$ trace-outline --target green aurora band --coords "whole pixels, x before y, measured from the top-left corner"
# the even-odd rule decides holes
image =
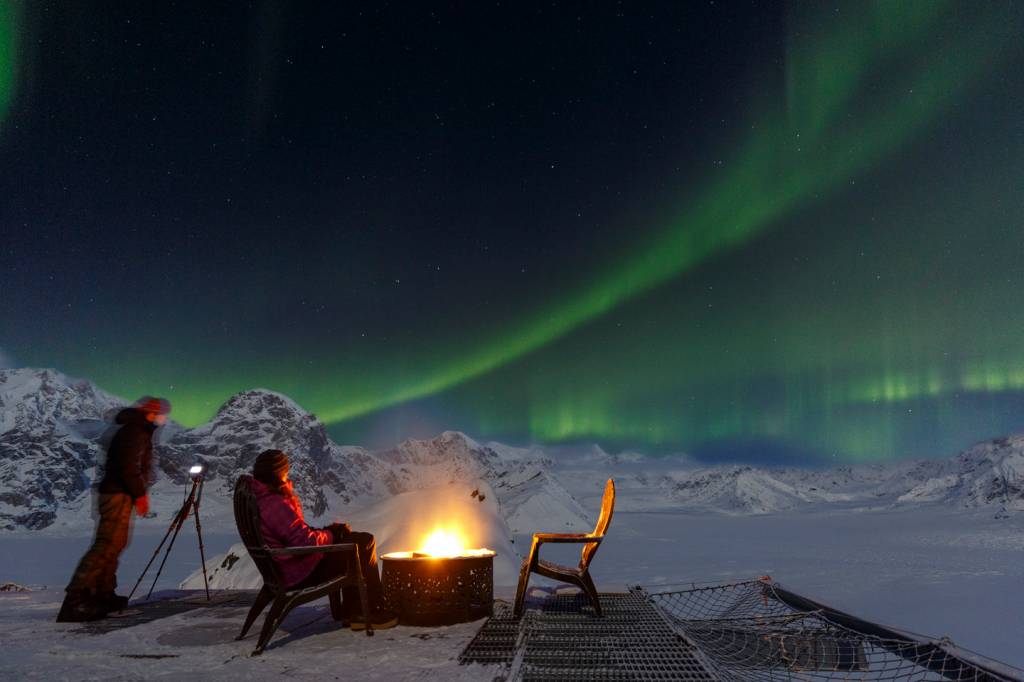
[[[406,362],[401,376],[364,386],[356,382],[346,383],[345,395],[315,401],[317,414],[328,423],[343,421],[396,404],[434,394],[499,368],[564,336],[634,298],[677,277],[722,251],[735,248],[774,226],[787,215],[821,201],[916,139],[976,82],[1008,56],[1021,25],[1021,17],[987,16],[964,32],[937,39],[932,28],[952,8],[949,2],[879,2],[861,4],[859,14],[828,30],[792,37],[787,57],[785,112],[763,107],[747,139],[725,166],[727,170],[668,221],[668,228],[593,280],[477,346],[447,361]],[[936,385],[912,380],[879,379],[858,390],[866,398],[906,399]],[[858,112],[854,100],[870,91],[872,106]],[[964,389],[979,384],[977,369],[962,381]],[[1023,358],[1001,377],[1017,376],[1024,363]]]
[[[16,50],[17,22],[16,10],[12,2],[0,2],[0,129],[1,131],[13,98],[16,78],[17,54]]]
[[[832,202],[841,202],[853,184],[887,171],[1021,53],[1024,5],[881,0],[844,5],[841,21],[831,13],[791,12],[784,70],[754,79],[737,143],[703,179],[670,198],[660,220],[648,222],[633,245],[536,306],[513,312],[481,333],[473,323],[450,334],[434,332],[403,339],[391,348],[269,348],[252,355],[212,358],[200,340],[185,339],[158,363],[126,360],[113,367],[95,357],[86,373],[110,390],[128,396],[171,386],[175,419],[188,427],[205,422],[231,394],[259,385],[285,393],[337,430],[436,397],[470,418],[479,435],[527,434],[545,443],[589,439],[671,448],[720,439],[767,436],[854,458],[884,457],[903,452],[900,414],[931,400],[933,414],[920,427],[985,420],[984,407],[953,406],[948,400],[957,395],[1024,392],[1024,358],[1015,339],[994,334],[960,341],[958,348],[976,348],[969,357],[947,358],[932,338],[945,322],[941,303],[920,306],[913,293],[889,303],[890,291],[871,291],[883,312],[881,326],[817,304],[812,294],[784,309],[744,304],[740,312],[686,328],[685,321],[707,314],[687,278],[707,264],[744,256],[752,246],[829,206],[828,232],[841,240],[858,229],[855,220],[833,219]],[[1024,327],[994,305],[959,308],[957,326],[985,330],[993,319],[1005,320],[1003,328],[1024,332]],[[664,339],[637,344],[615,328],[620,317],[628,328],[665,322]],[[777,284],[779,291],[800,292],[827,278],[812,264],[803,269],[821,276]],[[951,218],[938,206],[933,215],[912,218],[945,225]],[[930,274],[917,269],[901,282],[911,288]],[[861,306],[861,291],[848,292],[847,310]],[[975,192],[984,206],[996,191],[983,187]],[[673,307],[664,302],[682,285],[682,302]],[[808,332],[808,310],[814,310],[816,334]],[[750,292],[735,290],[731,299],[746,302]],[[910,253],[916,245],[899,243],[893,246]]]

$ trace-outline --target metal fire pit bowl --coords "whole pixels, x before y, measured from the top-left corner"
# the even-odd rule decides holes
[[[454,557],[433,557],[411,552],[396,552],[382,555],[382,576],[383,598],[387,607],[397,613],[401,624],[427,626],[447,625],[475,620],[492,615],[493,595],[493,550],[477,554]]]

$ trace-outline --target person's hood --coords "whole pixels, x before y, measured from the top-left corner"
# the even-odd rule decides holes
[[[141,426],[155,431],[157,425],[150,421],[146,417],[146,413],[138,409],[132,407],[128,407],[121,410],[117,415],[115,419],[116,423],[123,425],[131,424]]]
[[[267,486],[253,477],[250,476],[250,483],[251,489],[254,495],[258,500],[267,495],[274,494]]]
[[[258,502],[268,497],[283,498],[287,500],[289,496],[283,495],[250,475],[251,489]]]

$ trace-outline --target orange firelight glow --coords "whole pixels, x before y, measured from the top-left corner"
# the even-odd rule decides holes
[[[466,547],[467,542],[465,536],[459,528],[449,527],[436,527],[431,533],[427,535],[420,548],[413,551],[400,551],[383,554],[384,558],[393,559],[467,558],[492,556],[495,554],[492,550],[484,548],[472,549]]]
[[[442,528],[437,528],[428,536],[422,546],[416,552],[439,557],[452,557],[464,554],[465,550],[465,540],[458,531]]]

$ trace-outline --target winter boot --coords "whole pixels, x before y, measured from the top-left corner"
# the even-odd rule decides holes
[[[101,595],[101,602],[105,605],[108,612],[112,612],[121,611],[127,608],[129,600],[127,596],[118,595],[112,591]]]
[[[104,618],[108,611],[107,607],[90,592],[75,591],[67,593],[56,620],[58,622],[84,622],[98,620]]]
[[[366,629],[368,623],[375,630],[381,630],[393,628],[398,624],[398,619],[397,615],[389,611],[379,610],[371,613],[368,619],[362,613],[350,615],[350,628],[354,631],[361,631]]]

